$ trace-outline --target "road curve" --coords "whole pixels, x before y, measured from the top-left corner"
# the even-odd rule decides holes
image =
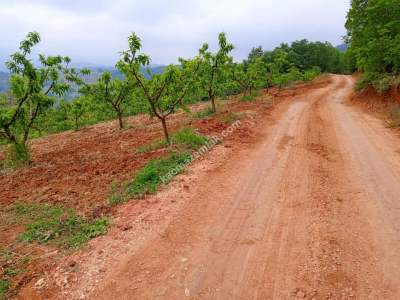
[[[353,85],[351,77],[334,76],[331,85],[312,92],[293,101],[275,124],[269,129],[263,141],[254,148],[235,153],[233,158],[207,178],[199,187],[188,203],[169,225],[163,235],[150,242],[139,251],[127,257],[98,288],[92,296],[93,299],[365,299],[400,299],[400,143],[397,137],[378,120],[347,104],[346,99]]]

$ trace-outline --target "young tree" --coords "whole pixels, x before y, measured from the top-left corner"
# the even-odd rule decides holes
[[[137,84],[140,89],[145,100],[147,101],[149,114],[158,118],[161,122],[165,138],[168,144],[171,143],[167,126],[167,118],[179,108],[184,108],[184,100],[191,88],[196,73],[198,69],[199,63],[197,59],[191,60],[186,60],[180,59],[180,66],[168,65],[162,74],[150,74],[150,78],[146,79],[141,72],[141,67],[145,67],[149,65],[150,57],[140,52],[141,48],[141,39],[134,33],[128,38],[129,50],[122,52],[121,60],[118,62],[118,66],[123,73],[128,77],[132,84]]]
[[[70,103],[68,108],[69,112],[72,117],[74,125],[75,130],[79,130],[81,126],[81,120],[87,110],[87,99],[84,98],[84,96],[82,97],[77,98]]]
[[[219,48],[217,52],[213,53],[209,51],[209,47],[206,42],[199,51],[199,55],[201,62],[199,72],[199,83],[202,87],[202,89],[206,91],[211,102],[213,111],[216,112],[215,98],[216,94],[223,86],[228,77],[228,70],[229,66],[232,61],[232,57],[228,54],[235,48],[232,44],[227,41],[225,33],[220,33],[218,38],[219,42]]]
[[[135,87],[128,79],[113,79],[111,72],[104,72],[98,79],[96,83],[89,85],[85,84],[81,90],[82,93],[90,97],[95,101],[101,101],[108,104],[115,112],[117,116],[119,129],[123,129],[124,126],[123,121],[123,115],[130,97],[132,94]]]
[[[232,69],[232,77],[235,82],[240,86],[241,90],[244,94],[244,96],[251,95],[253,90],[256,89],[261,88],[265,83],[266,66],[261,56],[248,61],[247,60],[247,65],[243,63],[239,64],[233,64]]]
[[[10,59],[6,64],[11,74],[10,81],[11,100],[5,104],[4,100],[0,105],[0,135],[9,143],[14,147],[14,159],[25,162],[29,160],[29,153],[27,143],[31,129],[39,115],[52,106],[56,97],[64,95],[68,91],[69,86],[61,76],[63,74],[72,80],[77,79],[79,74],[74,69],[68,69],[69,58],[60,56],[49,56],[39,55],[40,67],[34,65],[29,57],[33,47],[40,42],[40,35],[36,32],[31,32],[27,36],[21,43],[18,51],[11,55]]]

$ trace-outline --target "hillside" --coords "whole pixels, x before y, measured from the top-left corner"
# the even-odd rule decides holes
[[[89,84],[95,82],[102,72],[107,71],[111,72],[114,78],[121,78],[122,74],[114,67],[102,67],[92,66],[86,67],[83,65],[78,65],[82,68],[87,68],[91,70],[91,74],[84,77]],[[161,65],[156,65],[146,68],[142,68],[142,72],[145,77],[149,79],[149,75],[147,70],[148,69],[155,74],[159,74],[163,72],[165,66]],[[0,72],[0,92],[4,92],[8,90],[8,85],[9,73],[5,72]],[[76,97],[76,91],[69,91],[71,92],[65,97],[69,99]]]

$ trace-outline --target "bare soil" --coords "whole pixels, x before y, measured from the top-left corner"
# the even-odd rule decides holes
[[[109,254],[116,253],[109,245],[122,251],[129,251],[128,245],[141,245],[136,241],[142,239],[146,230],[152,232],[166,220],[173,216],[173,212],[180,205],[179,201],[167,200],[171,207],[162,202],[151,197],[112,208],[107,201],[113,182],[123,182],[132,178],[136,171],[150,160],[165,155],[166,148],[140,155],[134,150],[162,137],[162,130],[158,121],[144,116],[126,118],[127,129],[119,131],[115,122],[107,122],[76,131],[70,131],[34,140],[31,144],[33,160],[33,164],[17,170],[0,173],[0,229],[1,251],[12,252],[12,258],[3,260],[3,252],[1,260],[2,269],[10,267],[19,269],[19,274],[13,278],[11,290],[15,292],[22,291],[18,297],[27,299],[55,297],[55,295],[70,289],[71,285],[76,283],[82,272],[88,271],[80,262],[87,258],[86,267],[98,270],[102,265],[101,276],[109,263],[105,258],[103,265],[94,260],[99,248],[101,253]],[[110,215],[113,223],[109,234],[92,242],[95,246],[90,245],[72,256],[51,246],[20,243],[17,238],[23,230],[22,226],[9,225],[9,217],[7,207],[17,200],[58,204],[73,208],[80,214],[90,217]],[[233,146],[252,143],[256,140],[253,126],[257,121],[268,117],[276,103],[288,101],[296,95],[327,84],[330,78],[324,78],[310,84],[299,85],[294,88],[283,90],[272,89],[262,93],[255,102],[241,102],[238,95],[231,97],[227,100],[220,101],[218,114],[205,119],[197,119],[182,112],[175,115],[168,121],[171,132],[189,126],[208,136],[219,134],[229,126],[229,121],[232,116],[241,118],[243,126],[225,140],[224,145],[214,150],[221,164]],[[191,106],[193,112],[205,109],[209,103],[202,103]],[[49,275],[51,280],[40,280]],[[88,286],[97,284],[88,280]],[[189,194],[188,185],[183,189]],[[0,159],[5,157],[0,152]],[[63,270],[58,277],[58,270]]]
[[[381,120],[351,105],[348,100],[352,93],[353,78],[346,76],[331,76],[329,80],[277,94],[275,98],[280,100],[272,107],[261,95],[259,103],[238,103],[231,106],[233,111],[246,113],[241,127],[199,161],[192,165],[170,185],[157,194],[140,201],[132,201],[113,209],[114,225],[108,234],[91,241],[89,246],[46,269],[20,291],[18,299],[400,299],[400,220],[397,215],[400,208],[400,139],[396,132],[387,128]],[[197,121],[188,120],[177,116],[176,126],[189,123],[205,133],[214,134],[229,126],[217,118]],[[157,126],[154,135],[161,131]]]

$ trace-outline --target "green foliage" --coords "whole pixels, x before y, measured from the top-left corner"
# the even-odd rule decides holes
[[[109,72],[105,72],[98,78],[97,82],[90,85],[84,84],[80,91],[94,102],[102,102],[109,106],[115,113],[117,117],[119,129],[123,129],[123,116],[129,104],[130,97],[136,96],[134,89],[135,87],[133,83],[126,78],[122,80],[118,78],[112,78],[112,74]],[[117,68],[118,66],[122,67],[122,65],[118,63]]]
[[[128,39],[129,49],[121,53],[121,59],[117,64],[118,68],[124,73],[126,77],[139,87],[142,97],[137,97],[138,101],[143,98],[147,101],[148,112],[151,116],[155,116],[161,121],[165,137],[167,143],[170,144],[170,139],[166,123],[167,117],[176,112],[178,108],[186,109],[184,101],[192,88],[193,83],[195,79],[195,75],[198,69],[199,63],[197,59],[189,60],[179,59],[181,66],[169,65],[162,74],[151,74],[150,78],[145,78],[140,71],[140,67],[145,67],[149,64],[150,60],[149,56],[140,52],[142,44],[140,39],[134,32]]]
[[[180,151],[185,150],[196,150],[207,143],[208,139],[194,131],[192,128],[185,128],[175,133],[172,138],[172,145],[176,146]]]
[[[171,138],[171,147],[175,150],[179,152],[190,150],[195,150],[203,145],[207,142],[207,138],[199,134],[190,128],[185,128],[173,134]],[[138,148],[135,152],[142,154],[168,147],[168,145],[165,140],[156,140],[151,143]]]
[[[320,75],[321,75],[321,69],[320,71],[319,67],[315,67],[310,70],[305,71],[303,75],[303,81],[308,82],[313,80]]]
[[[399,76],[392,75],[383,73],[371,72],[364,72],[360,77],[356,83],[355,88],[356,91],[361,91],[369,87],[373,87],[379,94],[383,94],[390,90],[391,86],[398,85],[398,80]]]
[[[6,64],[11,74],[10,81],[10,94],[9,99],[2,98],[0,102],[0,137],[4,138],[7,142],[16,145],[17,153],[22,149],[28,151],[27,141],[30,133],[37,119],[41,114],[52,106],[57,96],[62,96],[68,91],[69,87],[65,80],[62,80],[62,74],[66,80],[80,82],[79,75],[74,69],[69,69],[68,65],[70,61],[69,57],[39,55],[40,67],[35,66],[29,56],[34,46],[39,43],[40,39],[39,33],[31,32],[27,36],[21,43],[18,51],[11,55],[10,59]],[[19,155],[15,156],[19,159],[29,159],[29,155]]]
[[[6,299],[6,294],[10,286],[10,281],[7,279],[0,279],[0,300]]]
[[[400,69],[400,6],[397,0],[373,0],[369,1],[359,0],[352,0],[351,4],[351,8],[348,14],[346,23],[347,35],[346,39],[350,45],[349,52],[355,59],[357,68],[365,73],[357,85],[357,89],[362,89],[369,85],[373,86],[378,92],[383,93],[388,90],[393,83],[390,77],[399,75]],[[382,76],[378,74],[388,74],[388,76]]]
[[[106,218],[100,218],[89,220],[79,216],[71,209],[67,209],[61,206],[53,206],[49,204],[31,204],[20,202],[15,203],[15,211],[18,218],[22,221],[27,222],[25,231],[21,234],[20,239],[25,242],[52,243],[61,247],[70,248],[75,248],[81,246],[90,239],[103,234],[107,231],[108,221]]]
[[[136,173],[133,179],[129,183],[124,186],[122,191],[115,186],[113,188],[109,200],[110,204],[114,205],[128,200],[134,197],[139,197],[148,194],[155,193],[161,184],[164,182],[160,179],[174,169],[178,169],[177,174],[182,172],[184,168],[177,168],[184,164],[190,157],[190,155],[186,153],[179,153],[173,152],[167,156],[159,159],[152,160]]]
[[[216,111],[215,98],[217,94],[222,94],[226,86],[229,76],[229,68],[233,58],[229,54],[234,48],[233,44],[228,42],[225,33],[219,33],[218,40],[219,49],[214,53],[209,50],[209,45],[206,43],[200,48],[199,53],[200,62],[199,71],[199,75],[195,83],[196,83],[199,89],[207,94],[208,98],[211,101],[213,113]]]
[[[398,0],[373,0],[369,1],[361,0],[352,0],[351,4],[351,8],[348,14],[346,25],[347,31],[347,39],[350,46],[351,53],[355,56],[357,66],[361,71],[376,73],[398,73],[400,69],[400,8]]]
[[[198,112],[195,114],[195,118],[199,119],[203,119],[208,117],[214,114],[214,112],[211,107],[210,107],[206,109]]]
[[[240,64],[233,64],[232,68],[232,77],[235,82],[239,85],[241,90],[244,94],[244,97],[251,97],[252,91],[265,86],[266,76],[266,65],[261,57],[256,57],[244,63]]]
[[[186,160],[189,159],[189,154],[185,153],[173,153],[168,156],[164,158],[153,160],[151,161],[135,175],[133,179],[127,188],[127,194],[132,197],[148,193],[156,193],[157,188],[162,184],[161,177],[166,175],[170,171],[175,168],[179,165],[185,163]]]

